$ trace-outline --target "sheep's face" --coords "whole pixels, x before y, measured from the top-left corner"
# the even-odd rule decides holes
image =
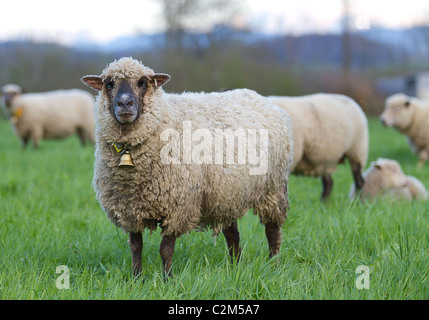
[[[376,170],[379,176],[381,181],[384,188],[401,188],[407,186],[407,179],[400,166],[399,163],[393,160],[379,158],[376,162],[372,164],[373,170]]]
[[[12,100],[16,97],[22,94],[22,90],[19,86],[13,85],[5,85],[2,89],[2,94],[4,98],[4,102],[7,108],[10,108],[12,104]]]
[[[105,78],[105,91],[109,98],[109,104],[111,113],[120,124],[132,124],[143,112],[143,98],[146,93],[148,84],[148,79],[143,76],[137,81],[132,81],[132,79],[119,79],[115,80],[111,78]]]
[[[157,74],[137,61],[130,58],[123,58],[118,61],[111,63],[103,72],[101,76],[86,76],[82,78],[82,82],[94,89],[98,90],[106,98],[111,115],[122,125],[133,124],[144,112],[145,108],[144,101],[145,95],[151,94],[171,79],[168,74]]]
[[[413,106],[408,96],[402,95],[396,95],[387,99],[386,102],[385,108],[383,112],[380,117],[380,120],[384,126],[390,127],[394,127],[402,131],[406,131],[412,123]]]

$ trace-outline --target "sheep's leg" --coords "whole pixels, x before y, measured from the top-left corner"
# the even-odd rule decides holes
[[[142,234],[141,232],[133,233],[135,232],[130,232],[129,237],[129,245],[131,250],[132,256],[132,267],[134,276],[139,276],[142,270],[142,266],[141,262],[142,258],[142,250],[143,246],[142,239]]]
[[[322,183],[323,187],[322,196],[322,201],[325,201],[329,198],[333,188],[333,181],[332,176],[328,174],[322,177]]]
[[[281,240],[281,228],[276,223],[270,222],[265,224],[265,231],[269,246],[270,252],[270,258],[279,252],[280,248]]]
[[[241,251],[239,246],[240,238],[237,223],[237,221],[235,221],[228,227],[223,229],[223,233],[225,237],[227,244],[230,256],[233,263],[234,259],[238,262],[240,258]]]
[[[420,152],[418,156],[418,160],[417,169],[420,170],[422,169],[426,161],[428,160],[429,156],[429,151],[427,150],[423,150],[425,151]]]
[[[357,162],[350,159],[349,159],[353,175],[355,183],[356,190],[357,192],[363,188],[364,184],[364,179],[362,175],[361,169],[362,169],[360,164]]]
[[[33,140],[33,145],[34,149],[38,149],[39,145],[39,141],[41,140],[43,136],[43,132],[42,128],[36,127],[38,128],[33,128],[31,136],[32,142]]]
[[[22,139],[22,148],[25,149],[26,149],[27,146],[30,138],[27,134],[26,137],[25,135]]]
[[[164,280],[167,281],[168,277],[172,277],[171,267],[172,265],[172,259],[174,252],[176,237],[173,233],[172,235],[164,236],[162,239],[160,247],[160,254],[162,259]]]
[[[78,136],[83,147],[84,146],[85,146],[86,139],[85,138],[85,133],[83,129],[82,128],[78,128],[77,131]]]

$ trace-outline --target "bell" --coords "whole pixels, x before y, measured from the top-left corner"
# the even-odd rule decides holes
[[[120,163],[119,163],[118,167],[128,166],[130,167],[134,167],[134,163],[133,162],[130,154],[129,151],[125,151],[121,157],[120,159]]]

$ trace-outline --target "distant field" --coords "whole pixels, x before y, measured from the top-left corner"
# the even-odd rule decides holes
[[[325,204],[320,203],[321,184],[319,180],[292,176],[289,183],[290,201],[289,217],[283,228],[283,241],[280,254],[268,261],[268,249],[263,227],[251,213],[239,221],[243,254],[239,265],[231,265],[223,236],[212,238],[210,232],[193,232],[178,239],[173,260],[173,279],[164,284],[159,249],[160,238],[159,231],[152,234],[145,232],[143,236],[143,270],[145,282],[132,280],[131,271],[131,256],[127,241],[128,237],[108,220],[96,201],[91,185],[94,147],[81,147],[76,137],[62,141],[42,141],[40,150],[22,150],[20,143],[5,120],[0,120],[0,165],[2,169],[0,180],[0,299],[241,299],[429,299],[429,235],[428,201],[417,203],[390,203],[386,201],[373,204],[351,203],[346,196],[352,182],[349,165],[340,166],[334,176],[334,188],[330,201]],[[416,176],[429,188],[429,162],[419,173],[415,167],[418,158],[411,153],[403,136],[391,129],[383,128],[376,119],[370,119],[370,162],[381,156],[398,160],[407,174]],[[356,268],[362,265],[370,268],[369,289],[356,287]],[[65,273],[56,273],[56,267],[65,265],[70,273],[69,289],[58,289],[67,282],[56,281]]]

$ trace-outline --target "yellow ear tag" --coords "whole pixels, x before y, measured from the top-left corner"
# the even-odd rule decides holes
[[[11,124],[16,125],[18,121],[18,119],[22,116],[23,112],[23,107],[19,107],[21,108],[18,108],[10,119]]]
[[[114,143],[113,145],[113,146],[118,154],[119,153],[125,148],[123,148],[118,149],[118,148]]]

